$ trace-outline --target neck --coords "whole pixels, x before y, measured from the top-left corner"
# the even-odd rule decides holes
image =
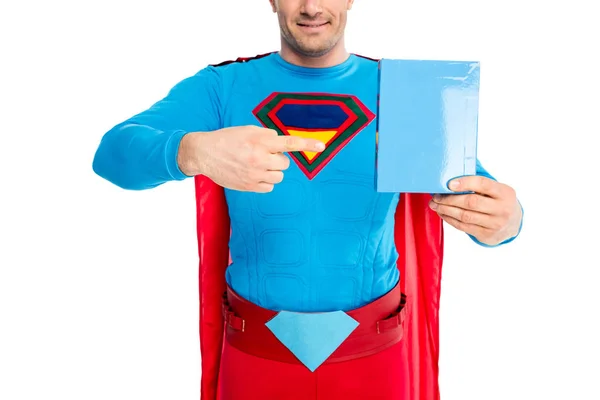
[[[281,46],[280,55],[285,61],[298,66],[312,68],[325,68],[335,66],[340,64],[347,60],[350,54],[346,51],[343,38],[331,49],[323,55],[317,56],[309,56],[302,54],[295,50],[282,38],[281,41]]]

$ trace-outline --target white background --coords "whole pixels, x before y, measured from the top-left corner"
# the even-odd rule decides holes
[[[197,257],[193,184],[190,180],[139,193],[122,190],[92,174],[92,157],[104,131],[163,97],[175,83],[210,63],[279,49],[278,26],[266,0],[71,1],[3,2],[0,11],[0,205],[0,400],[197,399],[199,394],[199,351],[197,329]],[[448,226],[442,297],[440,378],[443,400],[542,399],[600,399],[596,381],[600,374],[598,312],[598,166],[599,102],[598,23],[589,1],[558,2],[457,0],[447,1],[357,0],[348,24],[347,49],[371,57],[481,60],[482,66],[479,157],[492,174],[515,187],[525,208],[525,227],[519,240],[500,249],[482,249]]]

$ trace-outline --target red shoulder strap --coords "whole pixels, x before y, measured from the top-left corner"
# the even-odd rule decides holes
[[[443,227],[441,218],[429,208],[430,195],[422,194],[401,194],[396,215],[395,237],[397,250],[399,254],[398,267],[400,271],[402,291],[407,295],[407,320],[403,341],[404,345],[403,360],[404,371],[400,378],[402,386],[407,388],[402,400],[436,400],[440,398],[438,379],[439,341],[439,309],[443,252]]]

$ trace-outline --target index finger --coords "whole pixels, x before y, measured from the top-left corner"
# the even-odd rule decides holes
[[[502,194],[502,184],[485,176],[476,175],[474,176],[465,176],[451,180],[448,185],[451,190],[458,192],[466,192],[470,191],[493,198],[499,198]]]
[[[299,151],[320,152],[325,149],[325,144],[322,142],[315,139],[298,137],[298,136],[285,135],[283,136],[277,136],[269,139],[267,146],[272,153],[291,152]]]

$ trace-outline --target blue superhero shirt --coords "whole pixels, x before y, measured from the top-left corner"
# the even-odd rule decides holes
[[[317,138],[327,143],[327,149],[321,153],[290,153],[292,161],[283,181],[269,194],[225,190],[232,227],[230,246],[232,262],[227,271],[227,281],[238,294],[263,307],[276,310],[315,311],[347,310],[367,304],[393,288],[399,280],[394,241],[394,215],[399,198],[398,194],[375,192],[374,187],[378,63],[373,60],[353,55],[340,65],[328,68],[304,68],[287,63],[277,52],[259,57],[208,67],[177,84],[166,97],[147,110],[119,124],[104,135],[94,159],[93,168],[98,175],[123,188],[135,190],[149,189],[170,181],[186,179],[176,162],[179,141],[187,133],[244,125],[264,126],[285,134]],[[477,174],[491,177],[478,162]]]

